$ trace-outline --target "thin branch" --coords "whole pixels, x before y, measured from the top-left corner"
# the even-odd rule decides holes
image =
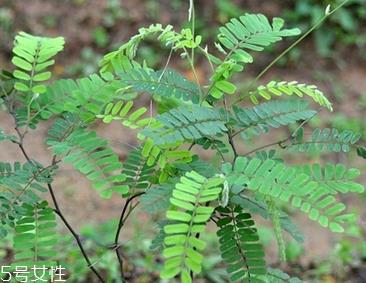
[[[188,150],[190,150],[197,144],[195,142],[191,142],[193,143],[189,146]]]
[[[165,64],[161,74],[158,79],[158,82],[160,82],[164,75],[168,67],[171,60],[171,59],[173,52],[173,46],[170,50],[170,52],[167,60]]]
[[[344,0],[344,1],[337,6],[337,7],[332,10],[328,12],[325,12],[323,16],[311,27],[300,37],[292,44],[287,48],[273,60],[261,71],[251,83],[248,89],[250,90],[256,84],[278,61],[286,55],[295,47],[300,43],[315,30],[322,25],[322,24],[325,20],[339,9],[345,5],[350,0]],[[247,94],[242,96],[239,96],[238,100],[237,98],[232,105],[236,104],[244,99],[249,95]]]
[[[218,146],[214,149],[216,149],[216,152],[220,155],[222,162],[226,163],[224,162],[226,162],[224,155],[221,151],[219,147]]]
[[[190,0],[190,20],[192,25],[191,26],[192,37],[195,42],[195,12],[194,1],[192,0]],[[194,66],[194,54],[195,48],[192,48],[191,51],[191,57],[192,63]]]
[[[88,267],[98,278],[100,282],[104,283],[106,282],[96,269],[95,269],[90,260],[82,244],[79,236],[74,230],[72,227],[66,219],[61,211],[56,198],[51,184],[47,182],[47,186],[51,196],[53,203],[55,207],[54,211],[61,219],[64,223],[75,239],[84,258],[87,263]],[[17,143],[27,161],[31,163],[33,163],[32,159],[30,157],[25,150],[23,145],[24,137],[25,133],[21,134],[21,133],[16,125],[15,129],[18,134],[20,139]],[[54,156],[52,160],[51,167],[60,162],[56,160],[56,156]],[[11,113],[10,113],[14,118],[15,120],[15,116]]]
[[[99,263],[102,259],[106,257],[107,254],[105,254],[103,255],[94,261],[91,266],[94,266]],[[120,247],[120,245],[119,245],[116,247],[112,246],[112,249],[111,247],[107,247],[104,245],[99,245],[102,247],[109,250],[114,251]]]
[[[137,206],[138,206],[139,202],[138,201],[133,205],[131,202],[129,210],[125,217],[124,216],[123,222],[125,222],[130,215]]]
[[[268,144],[265,145],[252,150],[248,152],[243,155],[245,157],[250,155],[256,152],[267,148],[270,147],[277,145],[281,146],[281,144],[282,144],[288,140],[291,136],[283,140],[278,141]]]
[[[30,158],[26,152],[22,143],[17,143],[24,156],[28,162],[32,163],[31,159]]]
[[[274,65],[284,56],[296,46],[301,42],[310,34],[322,24],[328,17],[334,13],[348,2],[350,0],[345,0],[334,9],[331,11],[324,13],[324,16],[320,18],[318,22],[313,26],[305,33],[286,49],[278,56],[264,69],[262,71],[255,79],[253,82],[255,84],[270,68]]]
[[[82,244],[80,237],[75,231],[66,219],[61,211],[56,198],[51,184],[47,184],[54,206],[55,206],[54,212],[60,217],[63,222],[75,239],[84,258],[87,263],[88,267],[97,276],[100,281],[100,282],[104,283],[106,282],[103,278],[95,268],[91,262]]]
[[[105,283],[105,281],[98,271],[94,268],[95,262],[93,265],[91,262],[82,244],[80,237],[75,231],[69,223],[63,214],[60,208],[53,189],[52,185],[49,183],[47,185],[54,205],[55,207],[55,213],[60,217],[63,222],[75,239],[84,258],[87,263],[88,267],[98,278],[100,282]],[[52,159],[52,166],[58,163],[56,159],[56,155],[54,155]]]
[[[186,57],[188,61],[190,66],[195,79],[196,83],[198,87],[199,92],[201,99],[203,96],[200,81],[195,68],[194,64],[191,59],[189,55],[188,51],[184,46],[183,49],[186,55]],[[202,104],[204,100],[202,100],[201,103]]]
[[[126,212],[129,204],[137,197],[145,193],[143,192],[139,193],[138,193],[128,198],[125,203],[121,212],[117,229],[115,237],[114,244],[116,254],[119,264],[119,266],[121,277],[124,281],[123,261],[122,257],[120,253],[119,248],[120,247],[118,243],[119,242],[119,238],[121,231],[122,228],[130,212],[127,215],[127,217],[125,217]]]
[[[256,152],[273,146],[278,145],[282,148],[286,147],[283,144],[295,137],[298,131],[306,124],[317,115],[319,114],[319,112],[324,108],[319,108],[315,113],[315,114],[310,117],[302,122],[295,130],[294,132],[290,134],[287,138],[274,142],[267,144],[252,150],[243,155],[243,156],[247,156],[252,154]]]
[[[213,74],[215,71],[215,69],[209,55],[208,51],[206,50],[207,46],[206,48],[202,48],[201,46],[198,46],[198,49],[203,53],[207,60],[209,64],[210,68]]]
[[[238,156],[238,154],[235,144],[233,140],[233,136],[232,136],[231,132],[229,132],[227,133],[229,142],[230,146],[231,145],[234,155],[233,163],[234,162],[235,162]]]

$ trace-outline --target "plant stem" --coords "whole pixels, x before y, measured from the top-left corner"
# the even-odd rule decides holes
[[[95,268],[91,262],[82,244],[80,237],[75,231],[66,219],[59,207],[58,203],[53,190],[52,186],[49,182],[47,185],[54,205],[55,207],[54,211],[60,218],[73,236],[76,241],[83,256],[88,266],[91,270],[98,278],[100,282],[105,283],[105,281],[103,278]]]
[[[256,152],[267,148],[276,145],[278,145],[282,147],[284,143],[290,140],[294,137],[295,137],[298,131],[306,124],[318,114],[322,109],[323,108],[319,108],[314,115],[305,120],[296,128],[294,132],[290,134],[287,138],[274,142],[270,143],[252,150],[243,155],[244,156],[248,156]]]
[[[213,63],[212,63],[208,53],[206,49],[205,49],[200,46],[198,46],[198,49],[203,53],[207,60],[211,69],[212,73],[216,72],[215,71],[215,67],[214,69]]]
[[[194,1],[192,0],[190,0],[190,5],[191,13],[190,18],[191,16],[191,25],[192,23],[191,30],[193,39],[195,42],[195,12]],[[191,57],[192,63],[194,66],[194,49],[196,48],[192,48],[191,53]]]
[[[18,143],[18,145],[24,156],[28,162],[32,162],[30,158],[26,152],[22,143]]]
[[[53,203],[55,207],[54,211],[61,219],[65,225],[71,233],[75,239],[84,258],[87,263],[88,267],[98,278],[100,282],[105,283],[105,281],[101,275],[99,273],[94,267],[91,262],[82,244],[79,236],[72,227],[66,219],[63,214],[59,207],[58,203],[53,190],[51,183],[47,183],[47,186],[51,196]],[[28,162],[33,163],[32,159],[30,157],[26,151],[23,145],[24,138],[24,134],[23,133],[22,135],[17,126],[15,129],[18,134],[19,138],[19,142],[16,142],[21,150],[22,153]],[[55,166],[54,165],[59,162],[56,160],[56,156],[54,156],[52,160],[52,162],[51,166]],[[16,118],[13,115],[14,119]]]
[[[324,16],[320,18],[316,24],[314,25],[305,33],[292,44],[287,48],[279,55],[264,68],[251,83],[248,89],[250,90],[257,83],[260,78],[262,78],[265,73],[272,67],[282,58],[301,42],[324,22],[325,20],[339,9],[345,5],[350,0],[345,0],[334,9],[324,14]],[[233,105],[241,101],[249,95],[247,94],[245,95],[240,97],[231,105]]]
[[[333,10],[327,13],[325,13],[323,17],[319,19],[319,21],[313,26],[297,40],[286,49],[278,56],[255,78],[254,83],[256,83],[267,71],[290,51],[297,45],[301,42],[310,34],[322,24],[326,18],[327,18],[335,12],[349,1],[350,0],[345,0]]]
[[[188,51],[184,46],[183,48],[184,51],[187,55],[187,59],[191,68],[193,74],[197,85],[199,90],[200,95],[201,99],[203,95],[202,92],[201,86],[197,73],[193,62],[189,55]]]
[[[286,140],[282,140],[278,141],[268,144],[265,145],[257,148],[248,152],[243,155],[245,157],[250,155],[256,152],[267,148],[272,146],[279,145],[280,145],[288,140],[289,139],[284,139]]]
[[[267,205],[271,219],[275,236],[277,243],[279,258],[280,262],[282,263],[286,262],[286,248],[282,232],[280,217],[280,211],[277,206],[273,198],[272,197],[268,197],[266,203],[267,201]]]
[[[238,154],[235,144],[233,140],[233,136],[231,132],[229,131],[227,135],[228,135],[228,139],[233,151],[234,155],[233,163],[235,162],[238,156]]]
[[[119,266],[121,277],[124,281],[125,280],[124,276],[123,265],[123,260],[121,255],[119,251],[119,246],[118,241],[119,243],[119,238],[121,231],[122,227],[123,227],[126,220],[125,216],[128,206],[131,202],[131,201],[137,197],[145,193],[143,192],[139,193],[138,193],[128,198],[125,203],[121,212],[121,214],[119,218],[119,221],[115,237],[114,242],[114,246],[117,258],[119,263]]]

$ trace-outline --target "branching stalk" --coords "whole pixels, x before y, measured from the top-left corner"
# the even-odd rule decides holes
[[[51,197],[55,207],[54,211],[60,218],[73,236],[76,241],[81,252],[84,258],[87,263],[88,267],[97,277],[102,283],[106,282],[100,274],[95,268],[91,262],[82,244],[80,237],[75,231],[69,223],[63,214],[59,206],[56,198],[51,184],[47,184]]]
[[[76,241],[83,256],[87,264],[90,269],[96,276],[99,280],[100,282],[104,283],[106,282],[100,274],[95,268],[92,264],[83,246],[79,236],[72,227],[63,214],[58,204],[58,202],[54,193],[51,183],[48,183],[47,186],[51,196],[53,203],[55,207],[54,211],[60,218],[73,236]],[[33,163],[32,159],[30,157],[26,151],[23,145],[24,138],[24,134],[23,134],[19,131],[18,127],[14,127],[19,136],[19,141],[15,143],[17,143],[22,153],[28,162]],[[58,163],[55,156],[54,156],[52,160],[52,164],[50,165],[51,167]]]
[[[347,3],[350,0],[345,0],[334,9],[328,12],[325,12],[324,16],[320,18],[316,24],[314,25],[306,32],[292,44],[287,48],[279,55],[264,68],[256,77],[251,83],[248,89],[250,90],[256,85],[260,78],[261,78],[281,59],[286,55],[295,47],[300,43],[315,30],[322,25],[322,24],[327,18],[333,14]],[[241,96],[236,100],[234,101],[232,105],[234,105],[239,102],[248,97],[250,92],[249,90],[245,95]]]
[[[128,198],[125,203],[121,212],[117,229],[115,236],[114,243],[115,250],[119,265],[119,266],[121,277],[124,281],[125,280],[124,276],[123,265],[123,261],[122,256],[119,250],[119,246],[120,247],[118,243],[120,234],[126,220],[131,211],[127,214],[127,217],[125,217],[126,212],[129,205],[135,198],[140,196],[145,193],[143,192],[134,195]]]
[[[294,132],[284,139],[267,144],[254,149],[244,154],[245,157],[262,150],[276,145],[281,146],[279,147],[283,148],[285,147],[285,143],[289,141],[296,136],[296,135],[300,129],[312,119],[316,116],[317,116],[320,111],[323,109],[321,108],[319,108],[314,115],[309,118],[305,120],[296,128]]]

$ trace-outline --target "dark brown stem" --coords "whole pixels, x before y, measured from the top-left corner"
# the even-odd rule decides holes
[[[233,136],[232,136],[231,132],[228,132],[228,139],[233,151],[234,155],[233,163],[234,162],[235,162],[238,156],[238,153],[235,145],[233,140]]]
[[[125,215],[127,211],[127,209],[132,200],[139,196],[140,196],[145,193],[143,192],[139,193],[138,193],[128,198],[125,203],[121,212],[121,214],[119,218],[119,221],[115,237],[114,244],[116,255],[118,260],[121,277],[124,281],[125,280],[124,276],[123,265],[123,261],[122,256],[119,250],[120,247],[118,241],[119,243],[119,238],[121,231],[122,227],[123,227],[126,220]]]
[[[88,267],[98,278],[100,282],[105,283],[105,281],[103,278],[96,269],[95,269],[86,253],[79,236],[74,230],[64,216],[59,206],[53,190],[52,186],[49,182],[47,185],[54,205],[55,207],[54,211],[61,219],[64,223],[75,239],[84,258],[87,263]],[[24,136],[25,135],[20,133],[19,129],[16,127],[15,129],[18,134],[20,141],[15,143],[17,143],[27,161],[32,163],[31,159],[25,150],[23,144]],[[55,155],[52,160],[52,162],[51,166],[53,166],[58,163],[58,161],[56,161]]]
[[[285,148],[286,146],[284,144],[294,138],[300,129],[306,124],[319,113],[322,109],[321,107],[320,107],[313,116],[310,117],[302,122],[295,130],[295,131],[286,138],[275,142],[273,142],[257,148],[246,153],[244,156],[247,156],[252,154],[256,152],[267,148],[273,146],[278,145],[282,148]]]
[[[68,229],[75,239],[84,258],[87,263],[88,267],[98,278],[100,282],[105,283],[105,281],[101,275],[99,273],[94,267],[91,262],[82,244],[80,237],[75,231],[66,219],[61,211],[56,198],[51,184],[47,184],[53,203],[55,207],[54,211],[60,218]]]
[[[193,143],[189,146],[188,150],[191,150],[194,146],[196,143],[195,142],[191,142]]]
[[[279,145],[283,144],[284,143],[290,139],[292,137],[290,136],[289,138],[275,142],[268,144],[265,145],[257,148],[248,152],[243,155],[243,156],[247,156],[252,154],[256,152],[267,148],[272,146]]]
[[[24,156],[27,160],[28,162],[32,162],[30,158],[26,152],[22,143],[18,143],[18,145]]]
[[[23,142],[25,133],[22,134],[17,126],[15,128],[16,133],[17,132],[19,139],[19,141],[15,142],[19,147],[22,153],[28,162],[32,162],[31,159],[27,153],[24,148]],[[16,122],[15,116],[13,116],[15,121]]]
[[[216,224],[217,224],[217,220],[212,217],[209,219],[212,221]]]

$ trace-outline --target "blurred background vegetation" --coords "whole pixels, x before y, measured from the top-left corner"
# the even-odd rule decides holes
[[[65,37],[67,42],[65,51],[58,59],[53,71],[57,77],[78,77],[97,72],[99,58],[108,51],[118,48],[120,44],[134,34],[138,28],[153,23],[171,24],[177,29],[187,26],[188,0],[0,0],[0,68],[11,68],[10,63],[12,43],[15,34],[21,30],[38,35],[53,36],[60,35]],[[366,0],[350,0],[346,6],[340,10],[303,42],[280,61],[262,80],[273,78],[316,83],[334,103],[335,111],[330,119],[324,113],[312,121],[312,126],[333,127],[360,132],[366,140]],[[366,199],[366,195],[361,199],[346,199],[360,216],[361,221],[355,222],[354,227],[341,236],[334,237],[320,229],[312,229],[306,220],[299,218],[298,223],[305,235],[305,243],[289,241],[287,247],[288,264],[284,269],[311,282],[366,282],[366,224],[362,220],[366,214],[363,203]],[[108,246],[112,239],[116,225],[115,221],[105,221],[117,216],[122,203],[118,200],[111,204],[104,204],[87,189],[87,183],[73,183],[66,168],[59,187],[69,215],[77,225],[95,264],[107,274],[110,282],[116,282],[118,270],[113,251]],[[271,16],[282,16],[290,26],[297,26],[304,32],[317,22],[323,15],[328,4],[333,7],[343,1],[333,0],[303,0],[299,1],[281,0],[196,0],[197,32],[202,34],[209,46],[213,46],[218,27],[233,17],[239,16],[246,12],[259,12]],[[125,269],[131,276],[131,282],[158,282],[158,272],[161,262],[156,259],[157,251],[153,249],[153,239],[158,229],[144,215],[130,218],[130,228],[121,238],[126,240],[123,247],[123,254],[127,259]],[[61,237],[58,253],[70,274],[69,282],[94,282],[71,237]],[[202,278],[196,282],[228,282],[216,247],[212,244],[207,250]],[[165,64],[169,51],[151,40],[144,43],[139,52],[139,58],[146,61],[151,67],[158,68]],[[284,42],[267,54],[257,59],[257,64],[248,68],[244,74],[236,78],[245,88],[245,82],[252,78],[290,43]],[[278,266],[272,231],[264,226],[260,231],[262,241],[269,250],[269,262],[274,266]],[[0,244],[0,265],[9,263],[13,256],[7,241]],[[203,81],[209,71],[208,65],[198,62],[198,74]],[[76,208],[80,201],[88,202],[87,214],[83,214]],[[7,161],[17,154],[10,149],[6,154],[1,153],[0,158]],[[171,67],[184,70],[185,66],[177,60],[172,60]],[[329,158],[346,162],[340,154]],[[366,166],[360,162],[359,167],[365,172]],[[1,119],[5,124],[10,121],[1,115]],[[41,160],[46,151],[39,150]],[[120,136],[114,136],[116,140],[121,140]],[[105,137],[110,134],[106,128]],[[185,75],[192,77],[188,70]],[[320,157],[313,156],[314,161]]]

